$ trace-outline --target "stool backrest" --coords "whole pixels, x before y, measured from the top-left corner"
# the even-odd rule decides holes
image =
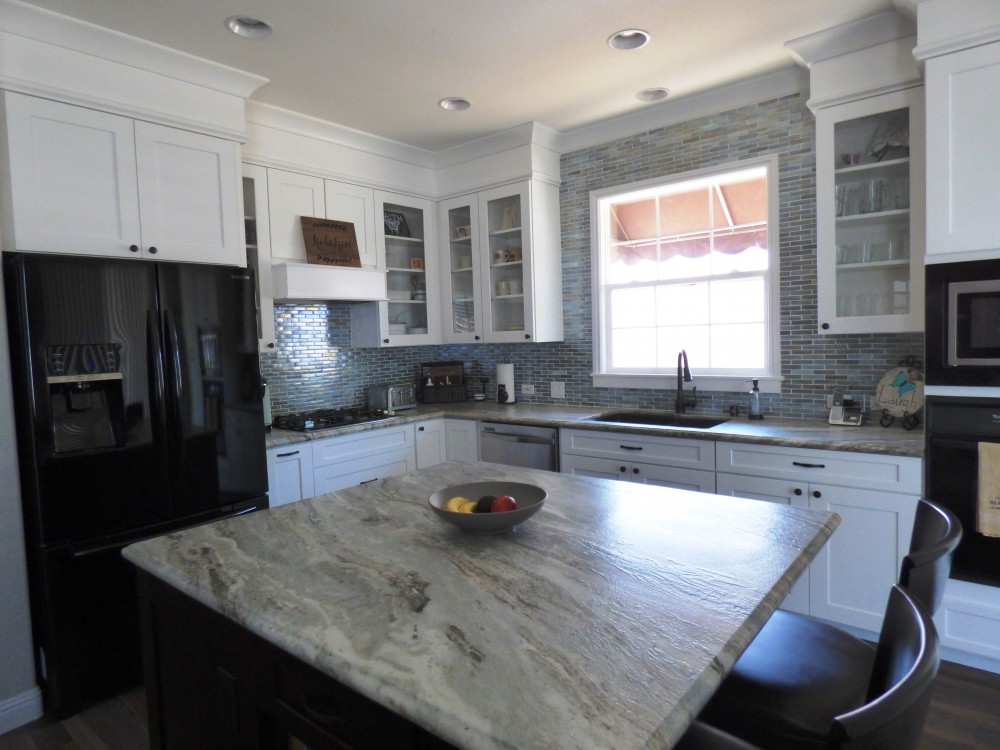
[[[917,598],[932,616],[939,609],[950,572],[953,554],[961,539],[962,527],[956,516],[946,509],[922,498],[918,503],[909,552],[904,558],[901,566],[899,583]]]
[[[897,585],[892,588],[877,648],[866,704],[834,719],[832,747],[854,750],[915,750],[920,740],[930,698],[930,688],[940,664],[938,636],[930,615],[916,597]]]

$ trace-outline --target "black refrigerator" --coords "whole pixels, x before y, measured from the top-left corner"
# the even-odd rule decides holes
[[[267,480],[253,275],[247,268],[19,253],[3,253],[3,261],[36,670],[47,714],[58,718],[142,680],[135,574],[120,552],[129,542],[266,507]]]

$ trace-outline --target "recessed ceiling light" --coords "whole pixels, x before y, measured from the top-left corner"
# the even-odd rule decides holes
[[[609,37],[607,41],[609,46],[615,49],[622,50],[629,50],[636,49],[643,46],[649,42],[650,38],[650,34],[644,30],[636,29],[626,29],[617,32]]]
[[[636,94],[636,98],[645,102],[652,102],[664,99],[669,95],[669,90],[661,87],[643,89]]]
[[[272,32],[272,28],[266,23],[255,18],[236,16],[226,18],[225,24],[227,28],[235,34],[245,38],[257,40],[267,38]]]
[[[471,102],[461,97],[447,97],[439,101],[438,105],[443,109],[451,111],[459,111],[469,109],[471,106]]]

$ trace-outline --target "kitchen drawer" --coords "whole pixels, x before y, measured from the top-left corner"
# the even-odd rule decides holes
[[[713,440],[674,438],[585,430],[563,429],[560,436],[561,453],[589,457],[642,462],[666,466],[715,471],[715,452]]]
[[[416,470],[415,452],[412,445],[406,448],[332,463],[314,469],[314,490],[316,494],[322,494],[357,485],[378,479],[399,475]]]
[[[413,451],[413,429],[411,425],[381,428],[354,434],[313,441],[313,465],[315,469],[332,464],[350,462],[356,459],[406,449]]]
[[[781,447],[751,444],[720,442],[716,444],[716,465],[719,472],[787,479],[812,483],[821,482],[842,486],[919,495],[921,491],[922,460],[918,458],[875,454]]]
[[[297,660],[283,659],[278,666],[277,693],[274,704],[279,724],[290,734],[313,748],[351,748],[355,750],[382,750],[386,748],[407,748],[415,746],[417,733],[412,724],[385,708],[353,691],[332,678]]]

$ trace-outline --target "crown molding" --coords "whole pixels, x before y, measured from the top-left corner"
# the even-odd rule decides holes
[[[916,34],[916,25],[912,19],[902,15],[895,10],[890,10],[788,41],[784,44],[796,62],[807,68],[820,61],[838,57]]]
[[[269,80],[266,78],[133,37],[24,3],[19,0],[0,0],[0,29],[6,32],[172,78],[245,99]]]
[[[555,150],[564,153],[605,143],[652,130],[723,112],[741,106],[753,104],[779,96],[808,91],[809,87],[808,74],[799,67],[789,66],[778,71],[749,78],[702,92],[672,99],[641,110],[561,133],[555,138]]]

